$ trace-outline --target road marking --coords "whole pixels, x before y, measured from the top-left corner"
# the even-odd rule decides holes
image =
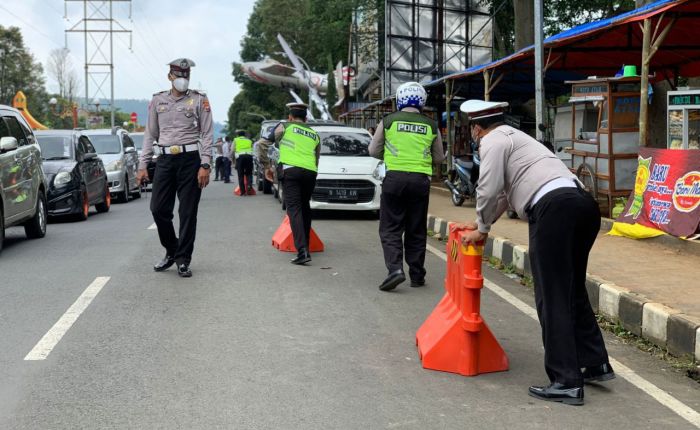
[[[150,230],[156,230],[157,228],[156,223],[152,223],[147,229]]]
[[[614,369],[616,374],[647,394],[666,407],[698,428],[700,428],[700,413],[689,407],[666,392],[640,376],[631,369],[612,357],[609,357],[610,362]],[[534,308],[492,282],[484,278],[484,286],[491,291],[533,319],[539,322],[536,311]],[[428,244],[426,249],[447,263],[447,254]]]
[[[24,358],[25,361],[44,360],[48,356],[61,339],[110,279],[110,277],[97,277],[85,290],[80,296]]]

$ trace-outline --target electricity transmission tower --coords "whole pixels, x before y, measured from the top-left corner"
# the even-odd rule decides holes
[[[110,99],[111,121],[111,127],[115,126],[114,87],[114,58],[113,54],[114,40],[114,33],[129,33],[129,46],[131,50],[131,31],[127,29],[114,18],[113,11],[113,3],[129,3],[129,18],[131,18],[131,0],[65,0],[65,14],[68,15],[68,3],[79,2],[83,4],[83,18],[66,31],[66,46],[67,44],[67,33],[83,33],[84,40],[85,60],[85,110],[91,104],[96,104],[98,110],[100,98]],[[106,85],[109,80],[109,97],[106,96]]]

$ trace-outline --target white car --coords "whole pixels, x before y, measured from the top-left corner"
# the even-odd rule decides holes
[[[316,184],[310,203],[311,209],[326,210],[337,210],[378,211],[380,207],[381,184],[385,173],[384,165],[382,161],[369,156],[368,149],[371,139],[369,132],[361,128],[348,127],[341,125],[316,125],[311,122],[309,126],[319,133],[321,140],[321,153]]]

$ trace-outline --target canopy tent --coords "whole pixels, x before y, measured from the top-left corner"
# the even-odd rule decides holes
[[[591,76],[612,76],[625,65],[640,65],[642,57],[643,32],[641,22],[648,18],[652,18],[655,37],[668,27],[666,37],[651,59],[650,68],[656,80],[672,79],[678,76],[691,77],[700,76],[700,41],[697,36],[697,30],[700,26],[700,2],[696,0],[660,0],[643,7],[614,17],[579,26],[550,37],[544,40],[545,84],[548,96],[556,96],[569,91],[565,81],[581,79]],[[467,98],[482,98],[485,94],[484,73],[490,74],[489,79],[498,85],[492,85],[491,98],[506,100],[525,100],[534,98],[534,46],[529,46],[509,56],[489,63],[471,67],[463,71],[451,74],[426,84],[428,88],[441,87],[448,81],[454,81],[453,94]]]

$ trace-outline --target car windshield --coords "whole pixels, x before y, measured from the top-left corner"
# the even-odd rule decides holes
[[[72,136],[37,136],[38,142],[41,149],[42,159],[49,160],[72,159]]]
[[[139,151],[141,151],[143,145],[144,135],[140,134],[131,134],[130,136],[133,142],[134,142],[135,148]]]
[[[118,136],[114,135],[91,135],[90,139],[98,154],[117,154],[121,153],[121,146],[120,141]]]
[[[366,133],[346,131],[335,131],[331,132],[319,132],[321,140],[321,155],[346,156],[369,156],[368,147],[371,141],[371,137]]]

